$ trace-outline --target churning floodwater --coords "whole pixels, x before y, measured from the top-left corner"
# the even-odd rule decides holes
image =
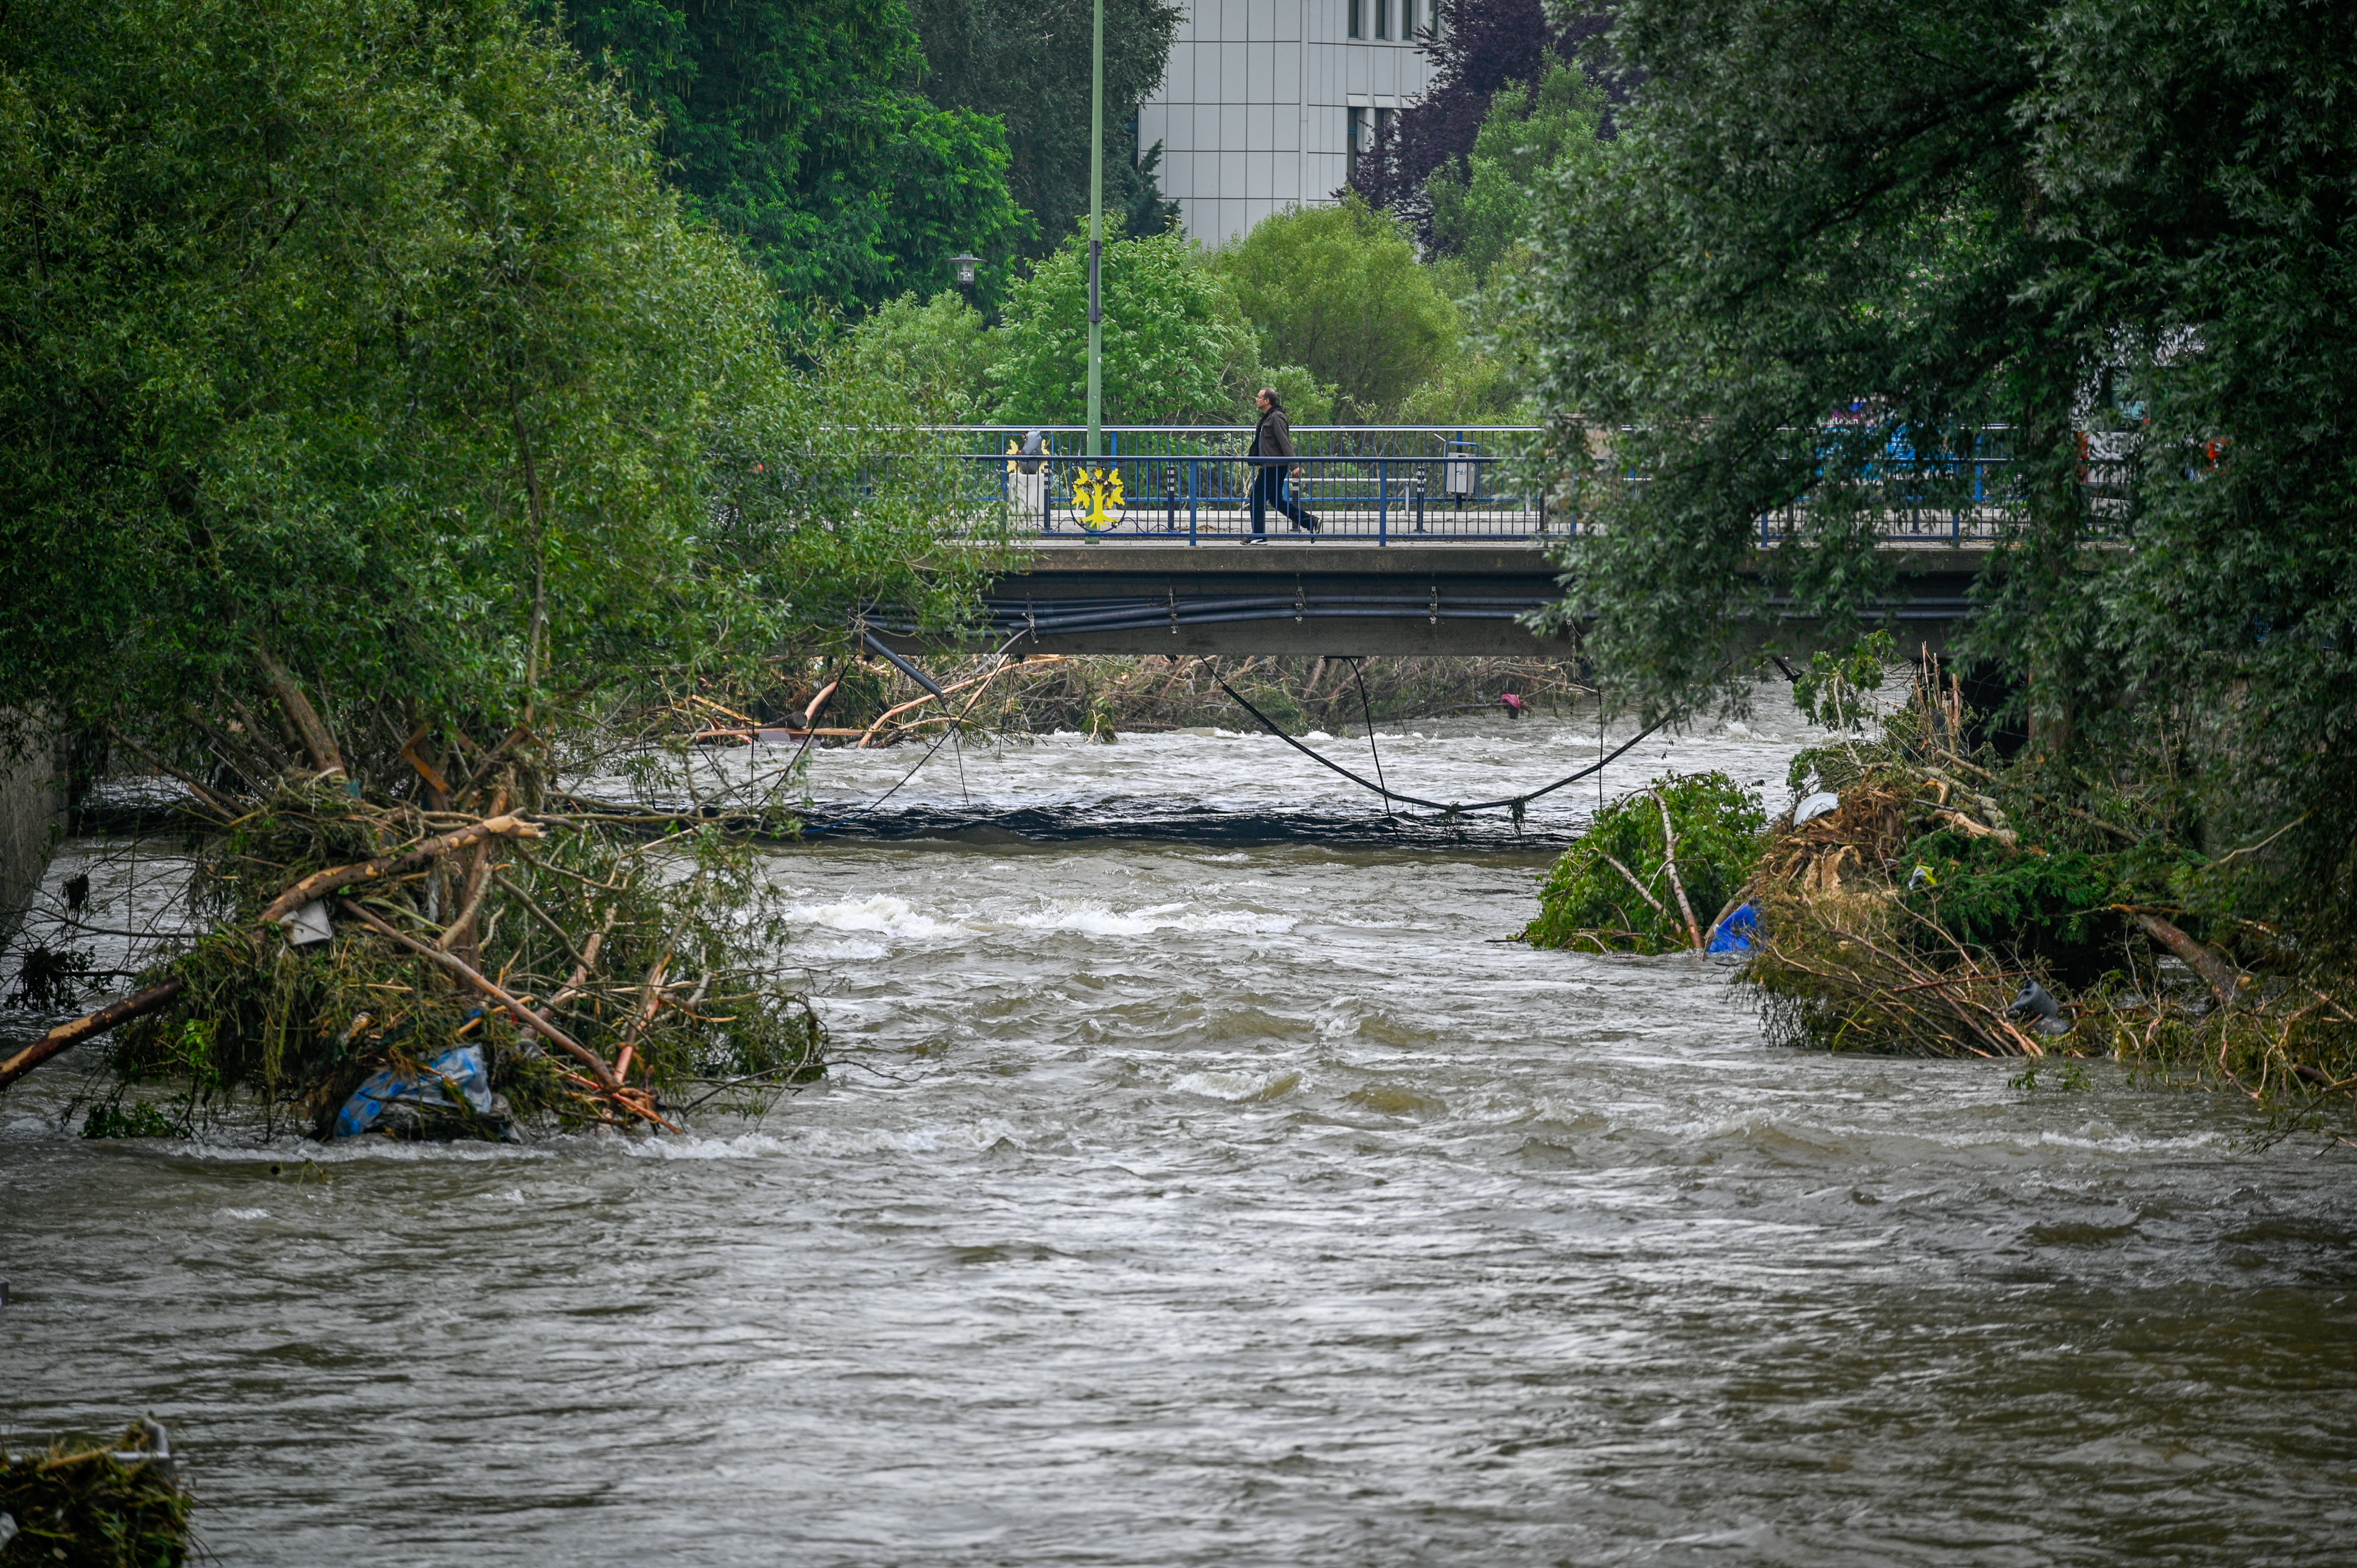
[[[701,1124],[685,1139],[558,1139],[519,1149],[90,1143],[59,1128],[71,1063],[0,1101],[0,1429],[22,1438],[156,1412],[187,1454],[206,1542],[228,1564],[1743,1564],[2346,1563],[2357,1552],[2357,1165],[2302,1144],[2255,1149],[2253,1114],[2222,1096],[2145,1093],[2107,1069],[2071,1092],[2010,1088],[2008,1065],[1823,1057],[1771,1048],[1722,973],[1682,959],[1587,958],[1512,945],[1548,855],[1597,800],[1584,784],[1505,822],[1386,828],[1379,805],[1266,737],[1206,733],[942,753],[882,808],[771,861],[802,932],[780,961],[804,973],[848,1065],[756,1124]],[[1596,757],[1592,721],[1385,723],[1391,783],[1443,800],[1512,793]],[[1779,803],[1802,727],[1781,710],[1641,746],[1611,768],[1609,794],[1669,768],[1722,767]],[[909,748],[818,758],[822,820],[873,802],[916,758]],[[1363,766],[1365,741],[1319,744]]]

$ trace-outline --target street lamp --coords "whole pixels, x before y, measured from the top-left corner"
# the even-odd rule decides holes
[[[1091,208],[1088,284],[1088,341],[1086,374],[1087,456],[1092,459],[1103,456],[1102,410],[1102,306],[1101,281],[1103,243],[1103,202],[1104,0],[1094,0],[1092,10],[1091,177]]]
[[[980,258],[968,252],[951,258],[956,270],[956,282],[961,288],[971,288],[974,284]]]

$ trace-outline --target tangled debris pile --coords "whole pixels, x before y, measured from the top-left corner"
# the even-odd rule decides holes
[[[1910,702],[1873,740],[1846,740],[1803,754],[1792,765],[1796,790],[1813,779],[1839,803],[1821,816],[1775,824],[1749,889],[1760,916],[1757,947],[1740,977],[1757,988],[1772,1035],[1794,1045],[1986,1057],[2097,1056],[2131,1064],[2161,1082],[2232,1087],[2282,1112],[2345,1119],[2357,1080],[2357,1017],[2341,1000],[2351,987],[2327,943],[2304,944],[2278,924],[2249,914],[2236,865],[2266,848],[2266,838],[2217,851],[2195,847],[2157,790],[2093,787],[2032,756],[2007,764],[1973,745],[1960,685],[1927,662]]]
[[[2249,873],[2274,839],[2264,832],[2232,846],[2198,846],[2201,817],[2124,766],[2111,784],[2092,783],[2033,755],[2008,762],[1973,738],[1961,685],[1927,659],[1910,699],[1870,736],[1845,737],[1801,754],[1791,768],[1797,805],[1770,825],[1749,797],[1717,775],[1663,780],[1608,809],[1553,871],[1526,940],[1593,951],[1737,950],[1773,1039],[1819,1048],[1986,1058],[2101,1057],[2129,1064],[2155,1082],[2234,1088],[2291,1120],[2343,1132],[2357,1099],[2357,1015],[2343,999],[2357,989],[2334,941],[2302,939],[2278,919],[2259,918]],[[1868,726],[1857,683],[1824,672],[1803,702],[1845,729]],[[1717,924],[1695,919],[1725,896]]]
[[[512,812],[498,789],[486,815],[355,799],[339,774],[297,778],[213,835],[199,858],[196,889],[216,917],[212,930],[154,972],[135,996],[59,1030],[0,1069],[0,1084],[81,1037],[109,1027],[113,1089],[87,1112],[89,1134],[180,1132],[243,1094],[321,1137],[366,1133],[414,1138],[515,1138],[526,1125],[678,1127],[680,1108],[692,1090],[752,1104],[822,1070],[823,1030],[802,999],[772,978],[783,924],[741,841],[698,817],[610,822],[606,812]],[[133,1091],[155,1082],[172,1086],[178,1103],[159,1104]]]
[[[1070,731],[1108,739],[1118,734],[1238,723],[1237,708],[1220,688],[1222,680],[1294,733],[1458,713],[1561,711],[1594,696],[1583,661],[1554,659],[1341,658],[1017,654],[1010,661],[933,657],[917,661],[940,691],[927,691],[891,668],[854,661],[829,672],[828,725],[815,729],[821,738],[866,747],[928,737],[948,724],[977,736],[1002,737]],[[707,745],[745,745],[758,738],[763,724],[751,713],[714,715],[698,738]],[[776,704],[770,724],[791,724],[795,704]]]
[[[163,1426],[147,1420],[133,1426],[118,1444],[78,1437],[64,1439],[42,1453],[11,1456],[0,1451],[0,1560],[61,1564],[69,1568],[179,1568],[188,1556],[190,1498],[180,1485]]]

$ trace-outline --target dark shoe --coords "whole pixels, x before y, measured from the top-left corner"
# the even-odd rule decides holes
[[[1240,542],[1245,545],[1265,544],[1268,542],[1265,533],[1255,533],[1244,537]]]
[[[1319,532],[1320,526],[1315,517],[1305,513],[1297,522],[1297,526],[1313,534]]]

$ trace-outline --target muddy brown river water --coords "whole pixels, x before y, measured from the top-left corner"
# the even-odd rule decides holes
[[[942,756],[860,830],[774,855],[802,932],[791,950],[852,1064],[758,1123],[702,1123],[685,1139],[555,1139],[522,1149],[83,1142],[57,1125],[72,1064],[0,1101],[0,1428],[16,1439],[155,1412],[187,1454],[205,1541],[226,1564],[1751,1564],[2349,1563],[2357,1552],[2357,1165],[2302,1144],[2254,1149],[2252,1115],[2223,1097],[2144,1092],[2108,1069],[2072,1092],[2011,1089],[2005,1065],[1814,1057],[1770,1047],[1721,973],[1689,962],[1539,953],[1511,942],[1548,854],[1596,798],[1567,790],[1525,824],[1398,832],[1269,739],[1206,733]],[[1595,757],[1594,726],[1541,719],[1385,725],[1393,782],[1455,798],[1535,782]],[[1723,767],[1779,801],[1801,727],[1782,710],[1632,752],[1609,789],[1673,767]],[[913,757],[823,757],[823,817],[873,799]]]

